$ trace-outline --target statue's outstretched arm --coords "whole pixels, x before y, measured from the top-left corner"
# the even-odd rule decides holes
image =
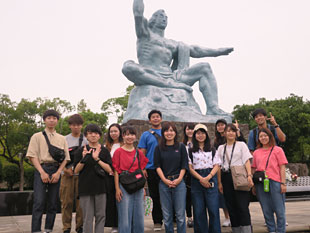
[[[136,34],[138,38],[141,38],[149,35],[148,28],[147,29],[148,23],[148,22],[146,18],[145,19],[143,15],[144,11],[144,5],[143,0],[134,0],[133,7],[133,11],[135,19],[135,24]]]
[[[202,47],[201,46],[191,45],[190,48],[190,56],[194,58],[211,57],[215,57],[223,55],[227,55],[233,51],[235,49],[231,48],[233,47],[223,48],[214,49]]]

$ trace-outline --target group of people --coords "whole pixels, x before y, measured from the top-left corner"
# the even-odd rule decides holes
[[[174,122],[162,122],[162,112],[153,109],[148,115],[151,128],[141,135],[138,145],[136,147],[137,133],[134,127],[125,125],[113,124],[109,126],[104,146],[100,142],[102,131],[95,123],[87,125],[82,134],[83,118],[77,113],[68,118],[71,133],[65,137],[54,131],[60,116],[56,110],[47,110],[42,117],[46,127],[44,131],[34,134],[30,140],[27,156],[35,167],[34,186],[34,197],[31,232],[41,232],[42,216],[47,205],[44,232],[52,232],[57,210],[57,200],[60,195],[63,227],[63,233],[71,232],[72,215],[74,203],[76,212],[76,233],[104,232],[104,227],[112,227],[112,232],[127,233],[144,233],[144,200],[145,192],[143,180],[147,181],[148,192],[153,202],[152,217],[155,231],[160,231],[164,225],[166,233],[174,232],[175,227],[178,233],[186,233],[186,225],[194,228],[194,232],[221,232],[219,208],[223,208],[225,219],[222,226],[231,226],[233,233],[252,233],[251,215],[249,210],[250,196],[250,188],[260,203],[269,232],[285,232],[285,194],[286,190],[285,175],[285,167],[287,160],[283,151],[277,144],[285,141],[285,136],[272,115],[268,118],[265,109],[257,109],[252,114],[258,126],[250,132],[247,145],[237,122],[228,124],[224,119],[219,119],[215,124],[215,140],[210,139],[207,126],[203,124],[185,124],[183,134],[183,142],[178,141],[179,133]],[[235,174],[231,170],[238,165],[244,168],[248,190],[238,190],[234,185]],[[130,179],[143,184],[133,190],[128,188],[129,174],[134,174]],[[62,152],[62,159],[58,159],[55,147]],[[267,124],[268,119],[272,125]]]

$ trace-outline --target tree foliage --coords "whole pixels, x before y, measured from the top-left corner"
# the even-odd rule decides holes
[[[0,156],[6,159],[9,163],[13,163],[19,167],[21,176],[23,176],[23,162],[25,158],[30,139],[33,134],[44,129],[43,114],[47,109],[54,109],[59,112],[61,117],[57,126],[56,129],[58,133],[65,135],[70,133],[69,126],[67,120],[69,114],[73,114],[76,108],[69,102],[65,100],[61,100],[60,98],[49,99],[43,98],[36,98],[35,100],[21,99],[20,102],[15,102],[10,99],[8,95],[0,94]],[[79,112],[84,119],[84,125],[91,123],[96,123],[104,132],[108,123],[108,117],[103,113],[94,113],[89,110],[84,100],[81,100],[77,106]],[[23,181],[23,177],[19,180]]]
[[[259,99],[259,102],[253,105],[235,105],[233,113],[235,117],[240,123],[244,123],[249,124],[250,129],[256,127],[256,123],[250,114],[257,108],[264,108],[269,115],[269,111],[274,115],[277,122],[281,127],[281,128],[286,135],[286,141],[283,145],[283,148],[290,163],[291,162],[309,162],[310,148],[310,102],[307,100],[303,100],[303,97],[292,94],[290,96],[284,99],[274,100],[267,100],[264,98]]]
[[[125,111],[126,113],[129,97],[131,90],[136,86],[132,85],[131,85],[126,88],[126,93],[124,96],[111,98],[105,101],[102,105],[101,110],[107,115],[116,115],[117,119],[117,122],[120,123],[122,122],[124,115]]]

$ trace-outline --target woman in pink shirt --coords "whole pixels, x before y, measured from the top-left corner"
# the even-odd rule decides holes
[[[285,226],[286,222],[285,215],[285,195],[286,191],[285,174],[285,165],[288,163],[285,154],[281,147],[276,146],[275,140],[273,135],[271,131],[266,128],[261,128],[258,133],[258,143],[257,148],[254,152],[253,157],[253,163],[252,165],[253,173],[256,171],[265,171],[265,179],[269,179],[269,191],[266,185],[267,181],[262,180],[261,183],[257,180],[253,189],[253,193],[256,194],[261,205],[266,223],[268,228],[268,232],[277,232],[281,233],[286,231]],[[274,214],[276,214],[277,220],[275,223]]]

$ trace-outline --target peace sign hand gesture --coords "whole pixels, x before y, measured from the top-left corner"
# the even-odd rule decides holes
[[[92,152],[92,149],[91,149],[88,151],[86,147],[86,146],[85,144],[82,154],[83,158],[88,154]]]
[[[268,118],[266,119],[270,121],[272,125],[276,126],[277,124],[275,118],[270,111],[270,118]]]

